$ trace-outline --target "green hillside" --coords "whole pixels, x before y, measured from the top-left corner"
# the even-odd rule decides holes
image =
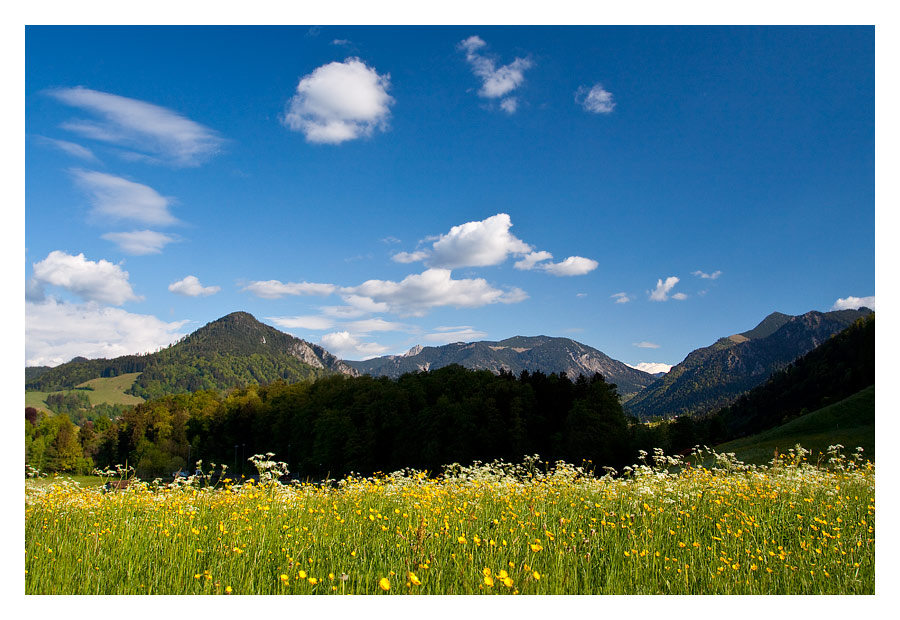
[[[134,372],[113,377],[93,379],[79,384],[77,388],[91,388],[86,394],[93,406],[104,403],[113,405],[117,404],[128,405],[140,404],[144,399],[128,393],[140,373]]]
[[[825,454],[829,445],[840,444],[845,447],[845,454],[851,454],[857,446],[864,447],[864,457],[873,461],[875,456],[875,389],[873,385],[839,402],[800,417],[782,425],[752,436],[724,443],[716,447],[716,452],[734,452],[739,459],[748,463],[762,464],[771,461],[775,451],[783,453],[798,444],[813,452],[809,460],[815,461],[820,453]]]

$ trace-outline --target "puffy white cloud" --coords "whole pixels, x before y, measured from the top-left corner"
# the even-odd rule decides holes
[[[627,303],[631,301],[631,298],[624,292],[618,292],[610,296],[616,300],[615,303],[619,304],[623,303]]]
[[[540,265],[539,264],[538,268],[557,276],[574,276],[587,274],[597,268],[599,263],[594,260],[577,256],[571,256],[560,262]]]
[[[125,253],[135,255],[143,255],[160,253],[166,245],[176,240],[175,237],[155,231],[147,230],[142,231],[120,232],[108,233],[101,235],[102,238],[117,244],[119,250]]]
[[[598,114],[608,114],[612,112],[616,104],[613,100],[613,94],[603,89],[602,84],[596,84],[591,87],[583,86],[579,87],[575,94],[575,101],[587,111]]]
[[[522,270],[531,270],[540,262],[551,259],[554,257],[550,252],[542,251],[531,252],[523,257],[522,259],[514,263],[514,268]]]
[[[652,301],[658,301],[660,302],[669,300],[669,294],[672,289],[680,280],[678,277],[672,276],[663,281],[662,279],[658,279],[656,289],[649,293],[649,299]],[[680,297],[676,297],[673,295],[676,299],[681,299]]]
[[[660,345],[651,342],[645,341],[633,343],[633,346],[641,348],[654,348],[652,349],[660,348]]]
[[[342,62],[333,62],[319,67],[299,81],[296,94],[289,102],[283,121],[288,128],[304,133],[308,142],[334,144],[371,135],[375,129],[386,130],[390,114],[390,107],[395,101],[387,92],[390,85],[390,75],[381,75],[357,58],[349,58]]]
[[[431,254],[426,251],[416,251],[411,253],[405,252],[400,252],[395,254],[390,258],[395,262],[406,264],[421,261],[427,258]]]
[[[347,359],[358,358],[363,359],[367,359],[381,355],[387,351],[389,347],[373,342],[363,342],[356,336],[347,331],[341,331],[322,335],[321,343],[328,351],[340,358]]]
[[[78,185],[87,192],[93,208],[92,213],[97,217],[114,220],[131,220],[150,225],[170,225],[178,221],[169,211],[170,201],[148,186],[106,173],[77,169],[71,171]]]
[[[328,296],[337,291],[338,287],[332,284],[302,282],[298,283],[289,282],[283,283],[277,280],[270,280],[266,281],[252,281],[241,289],[250,292],[258,297],[268,299],[277,299],[289,295],[295,296],[302,295]]]
[[[668,373],[674,365],[662,363],[648,362],[641,362],[635,365],[625,364],[631,367],[651,374],[664,373]]]
[[[443,344],[457,342],[468,342],[482,340],[487,337],[487,333],[483,331],[477,330],[470,326],[459,326],[455,327],[439,327],[435,328],[435,332],[422,336],[422,340],[432,343]]]
[[[857,309],[861,307],[865,307],[875,310],[875,296],[859,297],[848,296],[847,298],[839,298],[832,307],[831,310],[838,310]]]
[[[120,305],[128,301],[141,300],[139,296],[135,295],[128,280],[129,274],[117,265],[102,259],[97,262],[87,260],[83,254],[71,255],[55,249],[43,260],[33,264],[33,287],[46,285],[59,286],[86,300],[116,305]]]
[[[446,268],[471,267],[496,265],[504,262],[509,254],[522,255],[531,253],[532,247],[508,232],[512,225],[510,217],[507,213],[500,213],[480,221],[475,221],[452,227],[448,234],[442,234],[433,245],[429,264],[436,267]]]
[[[54,366],[68,361],[77,356],[92,358],[110,358],[131,354],[152,352],[177,340],[183,336],[181,329],[187,321],[164,322],[151,315],[134,314],[117,308],[103,307],[95,303],[81,304],[69,304],[50,299],[45,303],[25,303],[25,340],[26,366],[45,365]]]
[[[335,324],[334,320],[328,317],[312,315],[304,316],[266,317],[280,327],[288,329],[299,329],[322,330],[331,329]]]
[[[478,93],[483,98],[498,98],[503,97],[517,88],[524,82],[524,71],[534,66],[529,58],[517,58],[511,63],[498,67],[494,58],[483,55],[482,51],[486,44],[479,36],[472,36],[458,44],[458,49],[465,52],[466,58],[474,74],[482,80],[482,86]],[[518,102],[513,98],[508,98],[500,107],[510,114],[514,112]]]
[[[173,283],[168,286],[168,290],[179,295],[190,297],[203,297],[212,295],[220,291],[222,287],[216,286],[210,286],[204,287],[196,276],[189,275],[181,280]]]
[[[381,304],[386,304],[390,311],[402,315],[421,316],[436,307],[447,306],[473,308],[495,303],[517,303],[527,298],[527,294],[519,288],[513,288],[505,291],[492,287],[483,279],[465,279],[453,280],[450,269],[429,269],[422,273],[409,275],[400,282],[376,280],[370,280],[356,287],[344,290]]]
[[[63,128],[94,140],[106,142],[131,150],[131,154],[144,159],[169,163],[178,166],[193,166],[198,165],[221,150],[225,141],[217,132],[166,108],[142,101],[80,87],[50,90],[49,94],[65,104],[85,110],[95,115],[97,120],[78,120],[65,123]]]
[[[692,271],[692,275],[705,279],[710,279],[714,280],[719,278],[722,273],[719,269],[710,274],[705,273],[702,271],[698,270],[693,272]]]

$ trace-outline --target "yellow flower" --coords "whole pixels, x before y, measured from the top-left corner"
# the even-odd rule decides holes
[[[503,584],[507,587],[509,588],[513,586],[513,580],[509,577],[505,577],[507,578],[502,579]]]
[[[497,573],[498,578],[502,580],[508,577],[508,574],[506,570],[502,569]]]
[[[530,549],[534,552],[538,552],[542,550],[544,548],[539,544],[530,544]]]
[[[390,583],[388,579],[386,578],[381,578],[379,582],[379,587],[384,591],[389,591],[390,589]]]
[[[307,577],[307,573],[303,570],[300,570],[298,574],[298,576],[300,579],[304,579]]]
[[[414,573],[410,572],[409,572],[408,576],[411,583],[416,586],[421,585],[421,581],[419,579]]]
[[[226,586],[225,591],[226,594],[231,594],[232,592],[233,591],[231,586]]]
[[[491,569],[487,567],[485,567],[482,571],[482,573],[486,576],[490,576],[491,574]]]
[[[541,576],[539,572],[537,571],[533,571],[532,575],[536,581],[541,579]]]
[[[485,575],[484,580],[485,585],[489,586],[487,587],[492,587],[494,582],[492,577],[488,575]]]
[[[318,579],[313,577],[309,577],[311,578],[308,578],[308,583],[311,585],[315,585],[318,583]]]
[[[462,536],[459,536],[457,539],[458,543],[461,544],[466,544],[466,538]]]
[[[289,579],[288,575],[284,574],[282,574],[281,573],[280,578],[283,583],[287,583],[289,580]]]

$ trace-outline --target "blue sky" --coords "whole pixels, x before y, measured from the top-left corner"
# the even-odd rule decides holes
[[[773,310],[793,314],[875,303],[875,56],[873,28],[493,27],[330,27],[28,27],[25,39],[25,364],[59,364],[77,355],[105,357],[152,350],[238,309],[351,360],[402,352],[413,346],[541,334],[574,338],[626,363],[678,363],[692,350],[754,326]]]

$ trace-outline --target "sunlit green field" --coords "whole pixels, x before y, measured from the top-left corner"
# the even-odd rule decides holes
[[[768,468],[747,467],[721,456],[714,468],[688,467],[660,455],[618,477],[593,478],[575,467],[495,464],[452,469],[436,480],[414,471],[367,479],[346,479],[334,485],[220,484],[212,488],[190,483],[175,489],[142,485],[108,493],[74,484],[26,485],[25,592],[31,594],[502,594],[874,594],[875,507],[873,465],[840,459],[827,468],[810,466],[797,453]]]

